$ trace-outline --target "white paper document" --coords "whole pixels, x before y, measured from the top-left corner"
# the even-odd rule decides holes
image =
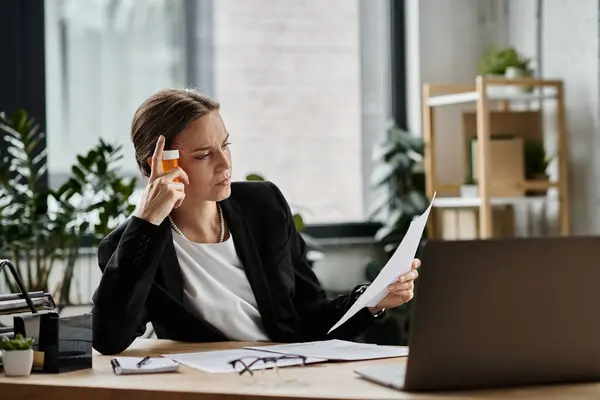
[[[372,344],[358,343],[340,340],[333,340],[277,345],[272,346],[248,347],[246,348],[251,349],[278,353],[282,354],[299,355],[307,357],[326,359],[332,361],[352,361],[408,356],[408,347],[383,346]]]
[[[429,206],[423,214],[412,221],[403,239],[390,259],[375,279],[338,322],[330,329],[328,333],[332,332],[365,307],[375,307],[383,298],[389,294],[388,286],[397,280],[399,276],[410,271],[431,210],[436,194],[434,193]]]
[[[223,350],[200,352],[162,355],[179,363],[205,372],[214,373],[229,373],[239,371],[244,367],[239,365],[234,369],[230,362],[237,359],[244,358],[250,359],[260,357],[273,357],[277,355],[272,352],[266,352],[258,350],[242,349],[234,349],[230,350]],[[287,359],[278,361],[278,366],[292,366],[301,364],[302,360]],[[264,363],[257,363],[250,369],[255,370],[270,367]],[[313,363],[327,361],[322,359],[308,358],[305,363]]]
[[[116,375],[129,374],[146,374],[150,373],[173,372],[177,371],[179,366],[175,361],[166,358],[156,357],[149,358],[145,363],[138,367],[138,363],[143,360],[143,357],[112,357],[111,362],[113,367],[113,371]]]

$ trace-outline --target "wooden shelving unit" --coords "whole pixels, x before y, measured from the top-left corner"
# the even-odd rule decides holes
[[[556,101],[557,138],[556,153],[558,165],[558,178],[554,181],[522,181],[523,189],[548,189],[553,188],[558,189],[560,233],[567,236],[570,232],[570,222],[568,188],[567,140],[566,136],[563,82],[559,80],[509,79],[489,78],[478,76],[474,85],[443,85],[423,84],[422,126],[425,145],[425,159],[426,191],[429,198],[437,191],[439,206],[444,207],[444,203],[469,203],[464,207],[478,207],[479,237],[483,239],[493,237],[492,205],[499,202],[505,203],[511,199],[496,198],[491,195],[489,158],[491,137],[490,114],[498,109],[509,111],[513,102]],[[466,103],[476,103],[476,153],[479,161],[477,165],[478,187],[478,198],[460,198],[445,199],[439,194],[461,188],[440,185],[437,179],[434,149],[436,144],[435,108]],[[489,89],[500,87],[534,87],[533,91],[517,93],[499,92],[494,93]],[[431,238],[436,230],[434,217],[428,227]],[[527,201],[525,197],[513,201]]]

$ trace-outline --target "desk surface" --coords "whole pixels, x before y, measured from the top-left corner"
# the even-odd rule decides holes
[[[244,399],[260,398],[279,399],[301,398],[306,399],[428,399],[432,400],[453,398],[468,399],[542,398],[547,399],[600,399],[600,384],[585,384],[516,388],[480,391],[413,394],[387,388],[358,378],[352,370],[359,365],[388,365],[392,368],[405,363],[405,358],[342,363],[318,364],[307,366],[300,371],[298,381],[291,383],[282,383],[276,386],[260,384],[248,385],[236,374],[210,374],[182,365],[178,373],[148,375],[115,376],[110,365],[110,357],[95,354],[93,369],[52,375],[35,373],[28,377],[9,378],[0,373],[0,398],[39,400],[61,400],[86,397],[91,400],[119,400],[124,399],[133,400]],[[246,343],[224,343],[200,344],[178,343],[164,340],[138,339],[122,355],[133,356],[158,355],[168,353],[189,352],[243,347]]]

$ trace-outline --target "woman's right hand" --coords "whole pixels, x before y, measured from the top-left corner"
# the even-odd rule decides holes
[[[157,141],[156,146],[151,163],[151,174],[147,185],[143,193],[137,212],[137,217],[145,220],[155,225],[160,225],[173,209],[180,206],[185,196],[184,188],[184,184],[189,184],[189,180],[187,174],[179,167],[164,173],[162,167],[162,159],[165,142],[165,138],[161,135]],[[174,182],[174,178],[179,178],[180,182]]]

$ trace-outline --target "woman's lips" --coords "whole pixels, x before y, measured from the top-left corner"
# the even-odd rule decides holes
[[[229,185],[231,181],[231,178],[229,177],[217,183],[217,185],[224,186]]]

